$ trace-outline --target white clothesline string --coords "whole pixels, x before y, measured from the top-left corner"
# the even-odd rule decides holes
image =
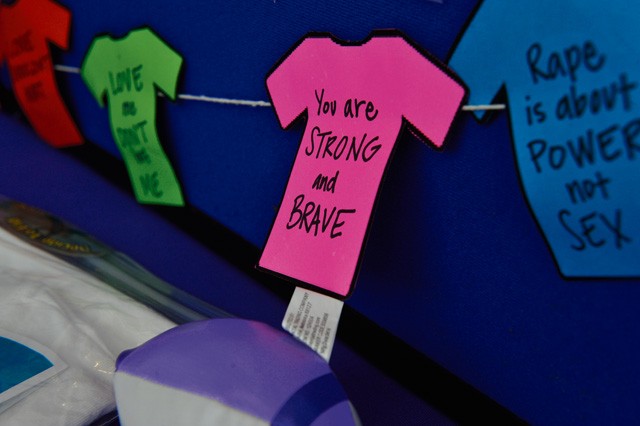
[[[260,107],[271,107],[272,104],[269,102],[258,100],[246,100],[226,98],[214,97],[200,95],[178,94],[177,98],[185,100],[190,100],[223,104],[239,105],[243,106]]]
[[[269,102],[260,100],[248,100],[214,97],[202,95],[178,94],[177,98],[184,100],[207,102],[214,103],[244,106],[259,107],[270,107],[273,105]],[[503,104],[491,104],[487,105],[465,105],[461,108],[464,111],[499,110],[503,110],[507,107]],[[54,67],[57,71],[76,74],[80,74],[80,69],[81,68],[63,65],[54,65]]]

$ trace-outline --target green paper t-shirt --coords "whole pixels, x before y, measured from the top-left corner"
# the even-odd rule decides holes
[[[125,38],[114,39],[107,35],[94,38],[81,67],[82,78],[100,105],[104,106],[106,97],[109,108],[109,116],[112,133],[126,165],[137,200],[142,203],[173,205],[184,205],[181,189],[171,165],[159,141],[156,126],[156,87],[171,99],[175,100],[177,80],[182,63],[182,57],[168,46],[148,27],[131,31]]]

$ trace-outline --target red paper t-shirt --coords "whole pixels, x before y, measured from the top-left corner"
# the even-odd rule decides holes
[[[7,62],[15,95],[24,113],[38,135],[48,143],[57,148],[82,144],[83,138],[64,103],[57,86],[48,42],[52,42],[63,49],[67,49],[71,14],[67,9],[50,0],[18,0],[15,4],[0,6],[0,59]]]

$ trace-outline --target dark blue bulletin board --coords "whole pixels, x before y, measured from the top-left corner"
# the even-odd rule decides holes
[[[640,309],[640,281],[636,278],[564,278],[524,197],[514,158],[509,113],[501,109],[481,123],[469,112],[461,112],[442,151],[434,151],[408,132],[402,136],[383,183],[354,293],[348,301],[340,335],[360,349],[373,362],[386,363],[389,374],[406,378],[412,375],[407,366],[434,363],[526,422],[541,424],[628,424],[640,418],[638,399],[640,392]],[[121,158],[111,136],[106,110],[99,107],[74,69],[80,67],[93,38],[104,33],[120,38],[133,29],[148,25],[185,58],[178,86],[178,94],[246,101],[262,101],[256,104],[193,100],[183,95],[174,102],[160,98],[158,105],[159,134],[183,188],[187,205],[183,208],[162,208],[158,211],[234,262],[285,300],[292,286],[252,270],[274,219],[304,127],[304,121],[286,131],[281,129],[268,101],[264,78],[281,57],[308,32],[328,32],[344,40],[363,40],[375,29],[397,29],[445,63],[480,1],[426,0],[350,2],[265,0],[223,2],[195,1],[179,3],[163,0],[145,2],[68,0],[61,3],[72,11],[71,46],[67,52],[55,51],[55,63],[71,68],[59,68],[58,75],[63,95],[85,138],[87,146],[64,150],[130,193],[124,168],[109,167]],[[180,286],[182,277],[150,252],[144,260],[151,269]],[[388,362],[374,338],[384,335],[398,346],[385,349],[395,353]],[[102,196],[70,184],[68,196],[86,200]],[[215,293],[202,283],[183,285],[204,298]],[[246,311],[267,309],[260,300],[249,300],[238,294]],[[414,392],[423,396],[431,378],[421,376]],[[505,90],[498,91],[493,103],[508,102]],[[276,325],[284,311],[267,314]],[[59,214],[71,213],[72,207],[57,206]],[[123,239],[135,236],[126,229]],[[154,235],[144,236],[153,245]]]

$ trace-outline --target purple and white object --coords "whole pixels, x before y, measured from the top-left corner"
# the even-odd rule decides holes
[[[223,318],[192,322],[174,328],[152,339],[135,349],[122,353],[118,360],[114,382],[117,406],[121,423],[125,426],[145,424],[178,424],[201,425],[222,424],[245,425],[311,425],[315,426],[360,425],[358,418],[341,385],[324,359],[308,347],[287,333],[260,322],[234,318]]]

